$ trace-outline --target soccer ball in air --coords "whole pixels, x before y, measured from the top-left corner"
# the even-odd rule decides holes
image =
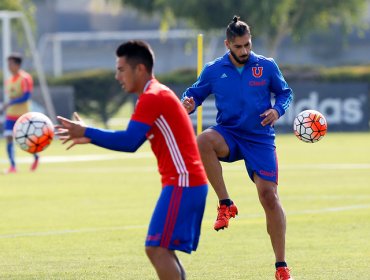
[[[304,142],[309,143],[315,143],[323,138],[327,131],[327,123],[325,118],[320,112],[313,110],[306,110],[301,112],[295,117],[293,126],[294,132],[298,139]]]
[[[52,140],[54,135],[54,127],[50,119],[45,115],[41,113],[35,112],[30,112],[22,115],[16,122],[13,129],[13,136],[14,140],[19,146],[23,150],[33,154],[43,151],[44,149],[48,147]]]

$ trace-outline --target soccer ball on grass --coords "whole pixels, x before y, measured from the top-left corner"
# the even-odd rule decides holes
[[[24,114],[18,118],[14,126],[13,131],[13,136],[14,140],[19,146],[23,150],[33,154],[38,153],[42,151],[49,146],[54,136],[54,127],[50,119],[45,115],[41,113],[37,112],[30,112]]]
[[[325,135],[327,131],[327,123],[325,118],[320,112],[313,110],[306,110],[301,112],[295,117],[293,125],[294,133],[297,137],[299,139],[304,142],[309,143],[314,143],[322,139]]]

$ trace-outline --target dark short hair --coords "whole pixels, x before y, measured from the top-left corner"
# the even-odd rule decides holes
[[[152,73],[154,62],[154,54],[149,44],[144,41],[138,40],[132,40],[122,44],[117,48],[116,53],[117,57],[126,57],[128,64],[134,67],[139,64],[143,64],[146,68],[149,73]]]
[[[242,21],[241,21],[239,16],[234,16],[232,21],[229,24],[226,30],[226,37],[228,41],[233,41],[234,38],[242,36],[246,34],[251,34],[249,25],[246,23]]]
[[[11,60],[18,65],[21,65],[23,60],[23,58],[21,54],[19,53],[13,53],[8,56],[8,60]]]

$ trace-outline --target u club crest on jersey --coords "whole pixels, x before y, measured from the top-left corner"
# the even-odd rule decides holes
[[[262,77],[263,73],[263,67],[252,67],[252,74],[255,78],[259,78]]]

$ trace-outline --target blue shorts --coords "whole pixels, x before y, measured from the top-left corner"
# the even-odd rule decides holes
[[[223,158],[219,158],[220,161],[229,162],[234,162],[240,160],[244,160],[247,171],[250,178],[253,182],[253,174],[256,173],[261,178],[268,181],[271,181],[278,184],[278,162],[275,145],[251,140],[250,137],[244,137],[235,133],[233,133],[226,129],[217,125],[210,128],[215,130],[223,136],[229,148],[230,152],[229,156]]]
[[[16,120],[5,119],[7,120],[5,120],[4,129],[4,134],[5,138],[7,136],[12,136],[13,134],[13,129],[16,122]]]
[[[192,187],[182,187],[166,186],[163,188],[154,211],[149,227],[146,239],[145,246],[163,247],[172,250],[177,250],[189,253],[196,250],[198,245],[200,234],[202,220],[205,207],[208,189],[207,185]]]

